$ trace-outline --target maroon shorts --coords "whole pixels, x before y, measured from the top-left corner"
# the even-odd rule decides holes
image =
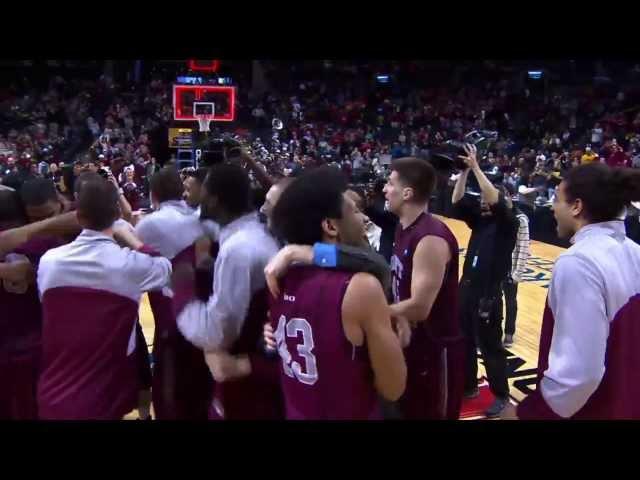
[[[403,418],[408,419],[443,420],[458,420],[462,402],[464,387],[464,364],[465,346],[463,336],[454,339],[440,340],[426,339],[421,347],[407,355],[407,386],[404,394],[399,401],[400,410]]]
[[[0,363],[0,420],[34,420],[38,418],[37,399],[37,384],[40,371],[40,357],[39,353],[26,353],[22,355],[12,356]]]

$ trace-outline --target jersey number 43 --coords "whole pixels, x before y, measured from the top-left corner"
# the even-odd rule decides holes
[[[284,315],[281,315],[279,319],[275,334],[278,352],[283,362],[283,369],[285,374],[291,378],[295,378],[302,383],[308,385],[314,385],[318,379],[318,374],[316,358],[313,352],[314,345],[313,334],[311,326],[307,320],[300,318],[293,318],[288,321]],[[302,343],[297,344],[297,354],[304,359],[304,370],[301,364],[293,359],[287,347],[287,337],[297,339],[300,332],[302,335]]]

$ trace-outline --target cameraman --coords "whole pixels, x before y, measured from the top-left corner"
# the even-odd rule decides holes
[[[476,398],[479,393],[477,382],[477,341],[483,357],[490,388],[497,400],[484,412],[489,417],[497,417],[508,403],[509,391],[506,368],[506,354],[502,346],[501,303],[502,281],[507,276],[511,263],[511,255],[515,245],[519,223],[513,212],[507,205],[503,196],[489,181],[478,165],[475,146],[469,145],[465,147],[466,156],[460,156],[468,168],[463,171],[457,181],[452,198],[453,217],[465,221],[472,231],[466,255],[460,287],[460,303],[461,321],[467,344],[466,353],[465,398]],[[468,174],[471,169],[481,190],[480,204],[464,196]]]

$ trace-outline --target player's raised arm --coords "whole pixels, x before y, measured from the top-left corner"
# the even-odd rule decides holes
[[[400,342],[392,327],[386,300],[384,293],[380,284],[372,275],[364,273],[358,273],[352,279],[347,288],[342,305],[343,324],[348,338],[360,345],[366,342],[368,352],[375,378],[375,386],[380,395],[386,399],[392,401],[398,400],[404,392],[406,385],[407,370]]]

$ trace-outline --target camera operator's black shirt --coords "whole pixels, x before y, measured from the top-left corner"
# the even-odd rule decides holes
[[[502,195],[500,195],[499,201],[490,208],[494,215],[482,217],[481,213],[480,202],[476,199],[466,196],[452,206],[453,217],[464,221],[472,231],[463,268],[463,279],[471,281],[473,286],[482,289],[484,296],[495,292],[498,286],[507,276],[511,267],[511,257],[516,242],[519,222],[514,213],[507,205]]]
[[[384,208],[385,203],[383,199],[373,201],[373,205],[365,209],[365,213],[374,224],[381,228],[382,232],[380,242],[379,252],[389,263],[391,258],[396,227],[399,221],[397,216]]]

